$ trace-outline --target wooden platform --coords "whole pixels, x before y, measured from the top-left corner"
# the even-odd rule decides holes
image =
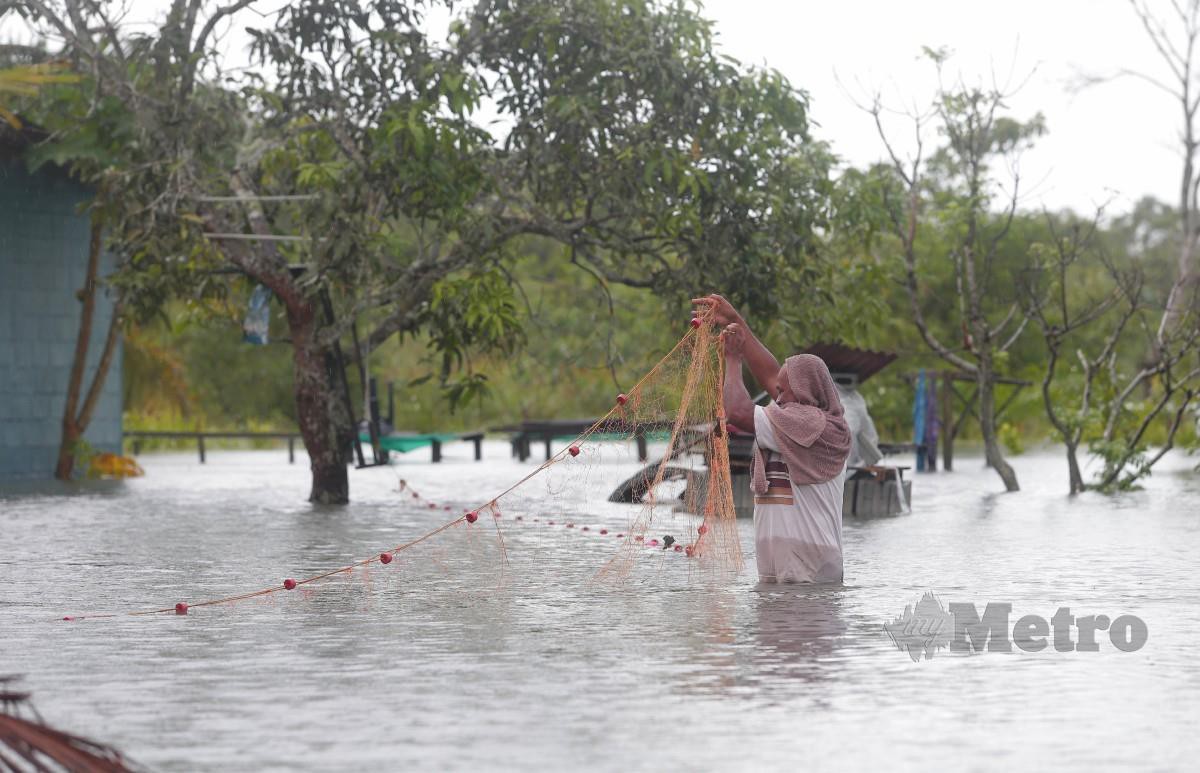
[[[431,448],[431,462],[438,463],[442,461],[442,447],[445,442],[461,441],[472,442],[474,446],[474,459],[479,462],[482,458],[482,442],[485,435],[482,431],[463,433],[417,433],[395,432],[384,435],[379,438],[380,447],[386,452],[404,453],[428,446]],[[371,440],[368,433],[360,433],[359,438],[361,442],[369,444]]]
[[[135,456],[141,453],[143,440],[152,439],[179,440],[180,439],[196,441],[200,464],[206,463],[206,440],[222,439],[237,440],[274,440],[287,442],[289,464],[295,462],[295,447],[297,440],[302,442],[299,433],[252,432],[230,431],[205,432],[187,431],[154,431],[128,430],[123,432],[123,437],[132,441],[132,452]]]
[[[549,460],[552,455],[552,441],[573,439],[595,425],[599,419],[531,420],[512,425],[494,427],[489,431],[510,433],[513,455],[523,463],[531,457],[531,444],[540,442],[544,445],[545,459]],[[658,433],[670,430],[673,425],[669,422],[646,422],[634,423],[618,418],[613,418],[600,424],[592,438],[614,440],[631,439],[636,441],[639,461],[645,462],[647,458],[647,442]]]

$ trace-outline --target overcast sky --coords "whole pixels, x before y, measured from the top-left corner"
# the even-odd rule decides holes
[[[880,89],[885,103],[900,108],[928,103],[936,82],[932,67],[920,58],[921,46],[948,47],[956,52],[950,66],[970,77],[1025,83],[1011,101],[1011,115],[1021,120],[1042,111],[1050,131],[1020,162],[1024,207],[1070,207],[1085,210],[1111,199],[1110,209],[1120,211],[1147,193],[1175,203],[1181,163],[1175,148],[1181,117],[1170,96],[1139,80],[1125,78],[1079,91],[1071,86],[1081,73],[1108,74],[1123,68],[1142,70],[1166,79],[1168,73],[1126,0],[912,0],[908,1],[846,0],[839,2],[759,0],[707,0],[705,13],[716,21],[723,48],[746,62],[773,66],[812,96],[812,118],[821,125],[818,131],[849,163],[864,164],[881,159],[882,147],[870,117],[854,105]],[[902,138],[903,119],[898,116],[891,127]]]
[[[861,165],[880,160],[883,150],[871,119],[854,104],[882,91],[885,104],[899,108],[928,105],[935,83],[932,67],[920,58],[921,46],[947,47],[956,52],[949,69],[970,79],[1025,84],[1011,100],[1010,115],[1021,120],[1041,111],[1050,131],[1020,162],[1024,207],[1092,209],[1098,203],[1109,202],[1109,212],[1120,212],[1146,193],[1174,203],[1180,164],[1175,146],[1180,124],[1179,109],[1169,96],[1140,81],[1128,77],[1080,91],[1071,87],[1081,73],[1103,75],[1128,67],[1166,78],[1168,74],[1126,0],[907,0],[706,0],[703,13],[715,21],[721,49],[747,63],[775,67],[811,96],[811,117],[819,126],[816,131],[849,163]],[[132,20],[159,16],[170,0],[130,0]],[[236,28],[225,38],[231,59],[240,58],[245,38]],[[890,127],[899,139],[910,131],[898,114]],[[278,7],[280,0],[262,0],[260,7]],[[3,38],[14,34],[12,24],[4,24]]]

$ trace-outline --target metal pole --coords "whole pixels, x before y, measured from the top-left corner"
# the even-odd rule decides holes
[[[352,323],[351,329],[360,378],[360,383],[364,390],[364,414],[371,414],[370,400],[366,396],[369,389],[369,380],[364,356],[357,330],[357,321]],[[382,464],[377,426],[373,420],[373,415],[365,415],[373,455],[373,464]]]
[[[379,404],[377,386],[377,379],[374,377],[369,377],[369,394],[370,416],[374,431],[377,436],[381,436]]]
[[[366,466],[357,428],[354,424],[354,414],[348,382],[345,372],[344,358],[339,343],[335,341],[332,348],[332,356],[340,377],[345,405],[352,425],[352,437],[359,467]],[[333,309],[327,290],[323,288],[320,293],[322,303],[328,324],[333,325],[335,321]]]

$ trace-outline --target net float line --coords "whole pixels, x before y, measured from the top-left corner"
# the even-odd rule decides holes
[[[525,527],[534,526],[561,527],[580,536],[612,537],[618,539],[623,539],[627,536],[625,532],[605,526],[596,526],[588,524],[578,524],[569,520],[558,521],[554,519],[516,515],[508,519],[510,523],[518,523]],[[707,531],[706,526],[700,525],[697,530],[698,536],[696,542],[690,543],[681,542],[671,537],[672,543],[667,545],[665,540],[660,543],[657,539],[647,540],[642,543],[648,547],[662,546],[671,548],[675,553],[685,553],[689,557],[693,556],[697,542],[702,540]],[[413,499],[428,501],[426,497],[420,494],[405,479],[399,479],[399,491],[411,493]],[[381,563],[391,563],[391,555],[386,553],[380,556]],[[493,519],[499,519],[503,517],[498,507],[493,510]],[[295,581],[289,579],[286,583]],[[635,541],[643,541],[635,538]]]
[[[705,323],[712,321],[712,310],[706,310],[692,320],[688,330],[674,346],[626,393],[621,394],[607,413],[574,438],[566,449],[562,449],[500,493],[479,506],[410,541],[371,556],[331,570],[300,579],[288,578],[286,582],[238,594],[195,602],[179,602],[170,607],[110,613],[93,613],[63,616],[62,621],[79,621],[93,619],[108,619],[166,614],[187,615],[190,609],[217,606],[283,593],[376,563],[391,563],[380,559],[384,555],[394,556],[463,523],[474,524],[481,510],[498,511],[499,500],[557,463],[580,454],[580,447],[610,419],[636,398],[643,385],[662,370],[666,362],[700,332],[708,327]],[[645,541],[632,529],[626,539],[627,547]],[[506,565],[507,561],[498,517],[493,519]],[[677,419],[671,435],[672,447],[678,435],[681,421]],[[702,554],[698,541],[692,548],[695,555]],[[660,465],[659,480],[662,475]]]

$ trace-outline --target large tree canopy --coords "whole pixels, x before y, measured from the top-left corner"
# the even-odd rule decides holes
[[[451,395],[469,396],[482,381],[477,373],[454,385],[450,377],[468,350],[514,346],[520,332],[509,262],[538,240],[555,244],[567,260],[600,281],[651,289],[669,298],[718,287],[763,316],[778,311],[782,294],[814,292],[822,270],[815,258],[817,235],[828,217],[830,153],[808,136],[806,98],[775,72],[746,68],[714,51],[711,26],[686,4],[636,0],[484,0],[467,6],[413,0],[303,0],[283,9],[269,29],[256,30],[254,51],[263,71],[237,79],[223,75],[211,33],[254,1],[215,6],[201,0],[176,0],[157,33],[131,37],[108,13],[108,5],[70,0],[26,0],[27,13],[58,39],[89,83],[46,114],[63,153],[74,154],[102,191],[97,203],[114,246],[129,257],[120,283],[130,294],[158,299],[230,264],[271,290],[284,306],[295,356],[298,419],[314,464],[313,500],[345,501],[346,485],[342,454],[352,421],[328,372],[330,349],[357,320],[370,326],[364,344],[374,349],[396,334],[431,333]],[[445,6],[453,19],[447,35],[431,35],[425,14]],[[216,237],[220,233],[255,233],[257,241]]]
[[[500,260],[519,237],[545,237],[566,246],[572,261],[603,280],[681,294],[718,286],[764,314],[778,310],[778,292],[812,279],[813,232],[825,219],[830,154],[808,136],[805,100],[775,72],[748,71],[713,53],[710,25],[680,4],[664,7],[652,2],[483,2],[453,24],[448,40],[437,45],[424,33],[414,3],[372,3],[336,0],[294,4],[274,28],[257,32],[257,50],[276,71],[263,111],[272,132],[298,150],[290,176],[278,175],[272,182],[289,190],[320,188],[337,191],[336,205],[314,204],[301,219],[320,233],[332,234],[320,262],[352,272],[366,268],[385,288],[359,302],[388,309],[370,342],[420,327],[429,283],[447,272]]]

